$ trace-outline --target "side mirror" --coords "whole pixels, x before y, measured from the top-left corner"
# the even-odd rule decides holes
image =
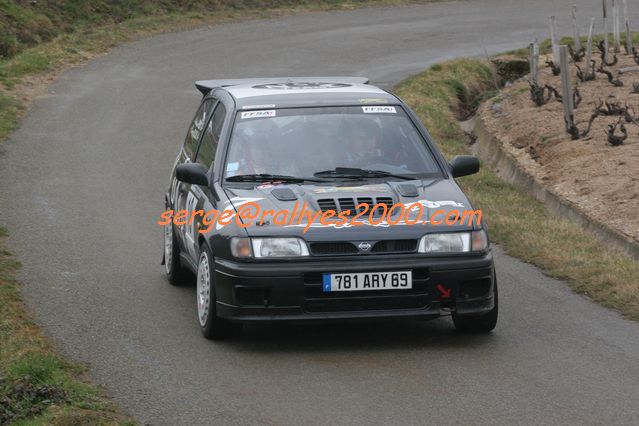
[[[465,176],[477,173],[480,168],[480,163],[477,157],[471,156],[461,155],[453,158],[450,163],[451,167],[451,172],[454,177],[458,177]]]
[[[176,169],[176,178],[181,182],[204,186],[208,186],[207,169],[202,165],[198,163],[185,163],[177,166]]]

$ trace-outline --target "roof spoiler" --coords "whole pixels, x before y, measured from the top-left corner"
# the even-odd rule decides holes
[[[217,88],[239,85],[266,84],[289,83],[301,82],[308,83],[312,82],[356,84],[368,84],[370,80],[366,77],[336,76],[328,76],[326,77],[287,77],[265,78],[220,79],[218,80],[203,80],[194,82],[197,88],[203,95],[208,94],[212,89]]]

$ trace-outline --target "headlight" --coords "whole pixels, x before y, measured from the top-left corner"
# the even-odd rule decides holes
[[[273,257],[291,257],[308,256],[309,253],[305,242],[299,238],[252,238],[253,252],[256,258]]]
[[[292,257],[309,256],[307,245],[302,239],[298,238],[241,238],[235,237],[231,239],[231,252],[235,258],[251,258]]]
[[[450,233],[430,234],[425,235],[420,241],[418,251],[422,253],[454,253],[476,251],[482,251],[486,249],[488,245],[487,237],[484,230],[478,230],[480,231]]]

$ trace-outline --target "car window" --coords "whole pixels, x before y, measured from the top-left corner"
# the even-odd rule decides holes
[[[347,167],[377,170],[414,177],[441,175],[441,171],[433,155],[420,133],[400,106],[370,106],[322,107],[294,108],[239,112],[234,127],[225,166],[225,177],[247,174],[276,174],[309,177],[320,171],[332,170],[338,167]]]
[[[226,108],[222,103],[218,103],[212,116],[208,123],[200,144],[196,159],[196,162],[203,164],[208,168],[214,160],[220,137],[224,120],[226,116]]]
[[[188,158],[192,160],[195,156],[197,145],[211,111],[216,101],[212,99],[207,100],[201,104],[191,124],[184,143],[184,149]]]

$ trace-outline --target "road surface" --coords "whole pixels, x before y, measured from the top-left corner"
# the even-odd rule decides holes
[[[448,317],[437,321],[292,327],[251,327],[242,340],[214,343],[202,338],[197,324],[194,287],[172,288],[163,277],[161,228],[156,225],[171,165],[200,98],[192,83],[198,79],[225,77],[337,74],[368,75],[374,82],[387,86],[438,61],[454,57],[515,48],[547,36],[548,15],[557,14],[559,27],[568,33],[572,1],[480,0],[324,13],[224,25],[162,35],[123,46],[81,68],[68,71],[37,100],[20,128],[0,148],[0,201],[3,223],[10,231],[10,246],[25,265],[21,274],[27,304],[66,357],[91,365],[91,374],[126,411],[145,424],[266,423],[270,424],[565,423],[581,424],[612,423],[639,424],[639,326],[572,293],[564,283],[544,277],[537,269],[498,252],[496,259],[502,304],[500,322],[493,335],[472,337],[456,334]],[[580,17],[600,16],[600,2],[593,0],[580,6]]]

